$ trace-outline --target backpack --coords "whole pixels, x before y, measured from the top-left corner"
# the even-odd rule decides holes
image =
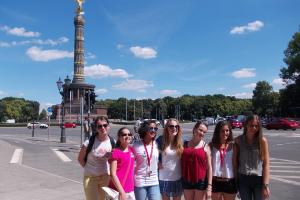
[[[84,156],[84,161],[87,162],[87,159],[88,155],[91,151],[94,144],[95,138],[96,138],[96,134],[94,134],[90,137],[89,141],[86,151],[85,158]],[[109,136],[110,141],[112,148],[112,149],[116,147],[116,143],[113,137]]]

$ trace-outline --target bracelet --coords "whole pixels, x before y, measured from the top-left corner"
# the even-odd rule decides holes
[[[263,184],[264,189],[265,188],[269,188],[269,184]]]
[[[212,186],[212,184],[210,183],[206,184],[209,186]]]

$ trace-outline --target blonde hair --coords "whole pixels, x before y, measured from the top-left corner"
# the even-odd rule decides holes
[[[176,152],[180,157],[183,151],[182,134],[182,129],[180,125],[178,120],[174,118],[169,118],[166,123],[163,131],[162,144],[162,151],[164,152],[166,148],[170,145],[171,145],[171,147],[175,148]],[[179,127],[178,128],[176,136],[175,136],[173,141],[171,141],[171,139],[168,128],[171,122],[171,121],[175,121]]]

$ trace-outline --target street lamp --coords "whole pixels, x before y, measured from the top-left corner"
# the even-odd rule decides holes
[[[61,113],[61,117],[62,115],[61,122],[61,126],[60,124],[61,129],[61,133],[60,142],[62,143],[66,143],[66,137],[64,123],[64,113],[65,115],[64,111],[65,97],[64,99],[65,95],[65,92],[63,87],[63,83],[60,78],[59,76],[59,80],[56,82],[57,86],[58,89],[60,94],[62,97],[61,110],[62,108]]]

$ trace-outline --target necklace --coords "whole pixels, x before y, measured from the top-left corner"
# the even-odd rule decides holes
[[[151,150],[150,155],[149,155],[146,145],[146,144],[144,141],[143,143],[147,158],[147,165],[148,163],[147,170],[147,174],[150,178],[150,176],[152,172],[150,169],[151,160],[153,152],[153,141],[151,141]]]

